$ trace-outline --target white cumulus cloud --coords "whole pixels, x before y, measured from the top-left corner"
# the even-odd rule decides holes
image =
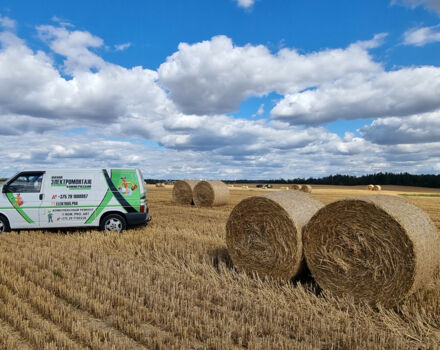
[[[397,116],[408,116],[433,111],[440,108],[440,68],[433,66],[423,66],[425,67],[407,68],[388,72],[384,71],[369,77],[362,74],[354,74],[345,76],[332,82],[322,84],[319,88],[293,94],[288,94],[270,111],[275,118],[288,121],[293,124],[317,124],[342,119],[348,120]]]
[[[190,114],[212,114],[232,112],[238,110],[241,102],[251,96],[261,96],[274,91],[283,94],[294,92],[334,80],[339,77],[356,73],[362,73],[366,76],[381,71],[381,65],[373,61],[367,49],[377,45],[384,39],[382,34],[371,41],[355,43],[344,49],[331,49],[305,54],[299,53],[295,50],[285,48],[273,55],[268,48],[262,45],[235,46],[230,38],[223,36],[216,36],[210,40],[190,45],[185,43],[179,44],[179,50],[168,58],[160,67],[158,71],[161,84],[170,91],[170,97],[183,112]]]
[[[440,14],[440,0],[393,0],[392,3],[397,4],[402,4],[409,7],[414,8],[420,6],[424,6],[437,12]]]
[[[378,144],[407,144],[440,142],[440,111],[436,112],[412,116],[405,118],[396,117],[388,118],[380,118],[374,121],[370,125],[362,127],[360,131],[363,137],[368,140]]]
[[[129,48],[130,46],[131,48],[131,43],[129,42],[127,43],[125,43],[117,45],[114,46],[116,51],[123,51]]]
[[[256,0],[237,0],[237,3],[239,7],[246,8],[250,8],[254,5],[255,1]]]
[[[87,71],[93,68],[99,69],[106,65],[105,61],[99,56],[90,50],[90,48],[98,48],[103,46],[103,41],[100,37],[95,36],[88,32],[75,30],[71,31],[64,27],[63,26],[57,27],[50,25],[44,25],[37,27],[40,38],[47,42],[52,50],[56,53],[65,57],[65,70],[70,74],[76,71]]]
[[[261,104],[258,109],[257,112],[252,115],[253,118],[255,118],[255,117],[263,115],[265,111],[264,108],[264,104]]]
[[[438,24],[437,26],[414,28],[410,29],[404,33],[404,44],[406,45],[423,46],[429,43],[438,42],[440,41],[440,27]]]
[[[382,40],[380,36],[371,41],[355,43],[343,49],[331,49],[310,53],[301,53],[292,49],[285,49],[273,55],[265,46],[234,46],[229,38],[223,36],[192,45],[184,44],[156,71],[141,67],[126,68],[106,61],[99,55],[99,49],[105,47],[104,40],[88,32],[61,26],[38,26],[39,35],[48,45],[47,50],[34,51],[10,28],[0,32],[0,132],[3,150],[0,155],[0,177],[24,168],[65,166],[118,167],[141,167],[146,177],[247,178],[317,176],[346,171],[357,174],[378,171],[435,172],[434,165],[440,163],[440,143],[435,136],[437,128],[436,114],[421,114],[419,110],[435,108],[438,77],[437,67],[406,68],[387,73],[380,63],[374,61],[368,51]],[[260,96],[275,90],[286,97],[304,94],[324,93],[322,101],[316,100],[316,110],[301,117],[306,124],[343,117],[349,119],[353,113],[364,108],[376,122],[359,130],[361,135],[348,133],[341,137],[321,126],[297,126],[288,118],[243,119],[223,114],[234,109],[249,96]],[[383,142],[373,128],[387,129],[394,142]],[[61,69],[52,58],[56,55],[64,56],[64,65]],[[381,112],[386,111],[400,119],[384,118]],[[335,106],[331,105],[325,94],[335,97]],[[261,104],[256,114],[263,113],[265,107]]]
[[[6,29],[10,30],[15,29],[16,25],[15,21],[10,18],[6,16],[2,16],[0,13],[0,26]]]

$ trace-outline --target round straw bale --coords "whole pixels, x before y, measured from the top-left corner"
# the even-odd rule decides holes
[[[350,295],[357,301],[364,301],[372,305],[381,305],[391,308],[428,282],[439,262],[440,243],[436,228],[425,212],[398,196],[373,195],[340,200],[327,205],[315,214],[306,226],[304,234],[304,250],[308,266],[319,286],[335,295]]]
[[[269,276],[277,279],[288,280],[297,275],[304,268],[302,238],[303,227],[314,214],[324,205],[308,194],[297,191],[279,191],[247,198],[234,207],[227,222],[226,229],[226,242],[229,253],[235,266],[240,270],[250,273],[256,273],[261,276]]]
[[[227,204],[229,200],[229,189],[226,184],[221,181],[201,181],[194,187],[193,194],[194,202],[196,206],[202,207],[206,207],[219,206]]]
[[[290,187],[294,190],[301,190],[302,186],[303,185],[298,184],[294,184]]]
[[[382,189],[380,185],[374,185],[372,190],[375,191],[381,191]]]
[[[175,203],[182,204],[194,204],[193,199],[193,191],[194,187],[201,181],[195,180],[179,180],[174,184],[172,196],[173,196],[173,200]]]
[[[373,191],[374,185],[373,184],[369,184],[369,186],[368,184],[366,189],[371,191],[372,189]]]
[[[312,191],[312,186],[310,185],[302,185],[301,190],[302,191],[307,193],[311,193]]]

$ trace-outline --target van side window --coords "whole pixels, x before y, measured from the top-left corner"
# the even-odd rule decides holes
[[[17,193],[39,193],[41,189],[43,178],[44,173],[38,172],[33,173],[29,172],[30,173],[21,174],[15,179],[12,182],[8,184],[7,189],[8,192]]]

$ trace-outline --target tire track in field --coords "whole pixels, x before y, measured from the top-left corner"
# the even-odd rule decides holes
[[[189,277],[184,286],[175,282],[183,271],[172,268],[175,266],[166,266],[167,274],[167,286],[162,285],[158,291],[144,291],[143,298],[149,298],[147,311],[151,310],[164,315],[160,320],[161,324],[171,330],[190,335],[201,342],[210,338],[214,342],[225,342],[220,332],[216,338],[213,331],[218,330],[221,326],[227,312],[229,320],[230,327],[239,329],[243,314],[239,311],[229,310],[214,305],[202,294],[195,295],[192,288],[206,280],[202,275],[195,275],[191,270],[185,271]],[[133,275],[134,271],[125,271],[116,269],[121,262],[109,263],[107,257],[101,257],[95,256],[91,271],[86,270],[80,274],[85,275],[85,281],[94,281],[102,288],[106,289],[105,285],[111,285],[111,290],[116,291],[119,297],[111,303],[118,303],[125,294],[135,294],[139,292],[138,281],[145,279],[144,275]],[[70,261],[69,257],[54,251],[51,259],[61,260],[60,265],[62,266]],[[124,276],[126,272],[130,272],[129,278],[117,284],[112,285],[112,276]],[[185,301],[189,306],[183,308],[179,305],[175,305],[175,299]],[[151,295],[161,294],[165,291],[173,294],[153,299]],[[122,308],[127,308],[132,300],[125,297],[125,303],[121,304]],[[216,318],[217,327],[213,328],[210,324]],[[190,330],[180,330],[185,323]],[[139,305],[135,309],[141,308],[144,312],[143,305]],[[173,314],[169,316],[173,308],[176,309]],[[232,343],[228,343],[229,348],[234,347]],[[131,290],[126,290],[131,283]],[[151,272],[153,266],[148,266]],[[104,290],[101,294],[108,294]],[[230,315],[235,315],[232,320]],[[163,282],[164,276],[160,276]],[[195,326],[193,320],[197,320]],[[81,253],[87,255],[85,251]],[[162,266],[160,271],[164,271]],[[167,309],[167,313],[162,312]],[[176,260],[175,264],[180,263]],[[158,321],[156,316],[156,325]]]
[[[54,324],[45,319],[35,312],[29,304],[11,291],[5,285],[0,285],[0,316],[4,319],[11,325],[18,330],[23,337],[39,349],[85,349],[74,342]]]
[[[102,349],[113,349],[115,346],[119,349],[143,349],[140,345],[135,343],[129,338],[127,338],[101,321],[93,318],[87,313],[81,311],[49,292],[49,291],[38,286],[23,276],[13,267],[4,263],[0,256],[0,282],[5,285],[11,290],[15,290],[21,295],[43,316],[59,326],[66,332],[70,333],[72,337],[88,348],[99,350]]]
[[[100,260],[93,261],[92,273],[86,270],[80,272],[82,280],[80,284],[83,286],[88,285],[89,294],[87,293],[90,302],[92,302],[90,293],[100,296],[107,295],[106,301],[110,301],[114,306],[119,308],[120,312],[127,310],[133,313],[139,313],[140,310],[145,317],[140,317],[142,321],[152,322],[163,331],[163,327],[173,330],[182,336],[189,335],[188,330],[182,329],[182,325],[176,321],[191,326],[193,319],[198,316],[195,313],[201,307],[194,305],[196,311],[192,309],[183,308],[182,314],[173,314],[171,317],[162,311],[169,309],[173,303],[167,295],[163,296],[153,291],[144,291],[149,299],[147,309],[143,304],[123,296],[127,291],[120,285],[112,285],[112,271],[105,261]],[[59,253],[63,250],[58,250],[52,254],[50,258],[53,263],[62,259],[58,265],[64,266],[70,261],[69,257]],[[191,288],[179,292],[183,293],[186,300],[190,300],[194,297]],[[196,343],[201,340],[206,340],[200,337],[200,329],[195,329],[191,331],[195,339]],[[130,276],[130,280],[124,281],[124,286],[131,281],[138,281],[144,279],[146,276]],[[174,282],[170,289],[175,291],[180,289],[175,282],[177,276],[170,276],[169,280]],[[104,279],[99,272],[110,271]],[[212,330],[205,331],[207,337],[212,336]],[[37,268],[49,268],[43,264]],[[133,285],[135,289],[139,290],[139,286]],[[134,289],[127,293],[135,293]],[[65,277],[69,280],[75,277]],[[188,285],[192,284],[189,280]],[[105,286],[110,284],[111,287]],[[70,265],[65,267],[71,267]]]
[[[7,322],[0,317],[0,349],[3,350],[17,349],[22,350],[32,350],[32,346],[27,342],[25,340],[18,331]]]
[[[144,323],[133,323],[133,321],[140,321],[135,319],[128,323],[127,305],[120,305],[117,303],[122,299],[118,296],[109,296],[104,293],[102,288],[90,289],[90,286],[95,285],[91,276],[92,283],[88,279],[71,276],[66,276],[65,281],[54,281],[52,272],[41,261],[33,260],[23,254],[23,248],[17,252],[11,252],[20,263],[16,267],[25,277],[41,287],[50,291],[58,297],[80,308],[84,311],[88,311],[96,317],[104,319],[115,328],[118,329],[127,336],[150,346],[166,349],[176,345],[172,335],[152,325]],[[88,285],[87,289],[91,294],[84,293],[84,288]],[[128,309],[134,312],[137,309],[129,306]],[[71,279],[75,281],[78,285],[72,285]],[[42,274],[39,278],[35,278],[38,273]],[[108,292],[114,293],[114,290],[107,289]],[[132,304],[132,301],[128,300],[127,304]],[[112,307],[112,302],[116,307]],[[177,346],[178,350],[182,346]],[[53,260],[53,256],[49,259]]]

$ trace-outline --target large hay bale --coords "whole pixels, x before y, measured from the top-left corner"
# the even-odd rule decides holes
[[[367,190],[371,190],[369,191],[373,190],[374,186],[373,184],[369,184],[368,186],[367,184]]]
[[[226,224],[226,242],[228,250],[234,264],[238,269],[251,273],[256,273],[261,276],[269,276],[276,279],[289,280],[300,272],[304,266],[302,237],[303,227],[314,214],[324,205],[308,194],[297,191],[280,191],[251,197],[242,200],[232,211]]]
[[[201,181],[195,180],[179,180],[174,184],[172,196],[173,196],[173,200],[175,203],[182,204],[194,204],[193,199],[193,191],[194,187]]]
[[[294,184],[290,187],[294,190],[301,190],[302,186],[303,185],[298,184]]]
[[[375,191],[381,191],[382,189],[380,185],[374,185],[372,190]]]
[[[439,237],[435,226],[425,212],[403,199],[396,196],[374,195],[341,200],[329,204],[316,213],[306,226],[304,236],[304,248],[307,264],[320,287],[337,295],[350,295],[357,301],[363,300],[373,305],[380,304],[387,307],[392,307],[431,280],[434,269],[439,265]]]
[[[312,192],[312,186],[310,185],[302,185],[301,189],[299,189],[303,192],[310,193]]]
[[[200,181],[194,188],[193,193],[193,197],[195,205],[201,207],[206,207],[219,206],[227,204],[229,200],[229,189],[226,184],[221,181]]]

